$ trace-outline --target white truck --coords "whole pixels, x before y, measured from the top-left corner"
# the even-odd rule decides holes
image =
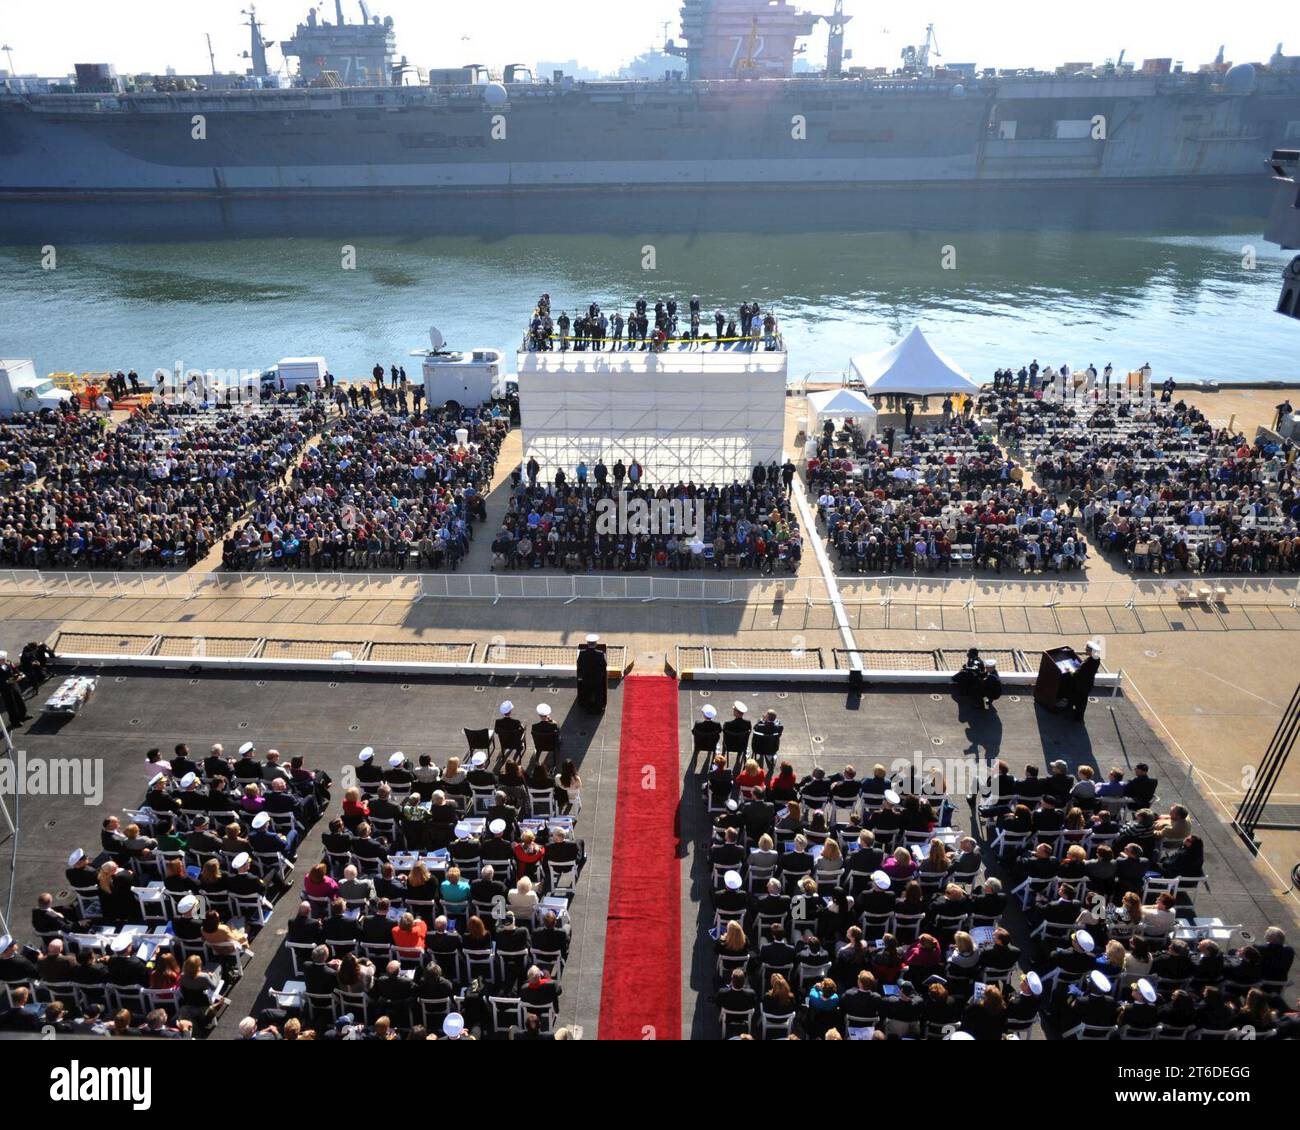
[[[57,388],[50,379],[38,376],[33,363],[30,359],[0,360],[0,417],[6,417],[18,413],[36,412],[46,408],[60,409],[73,397],[70,391]]]
[[[263,386],[272,386],[275,391],[282,390],[293,393],[301,384],[316,389],[323,388],[327,365],[324,357],[293,357],[283,358],[274,366],[262,373]]]

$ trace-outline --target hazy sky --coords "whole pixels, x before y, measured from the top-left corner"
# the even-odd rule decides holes
[[[1121,0],[1092,0],[1080,5],[1027,0],[994,0],[980,5],[961,0],[845,0],[850,20],[845,38],[857,64],[896,66],[902,46],[923,41],[926,23],[934,22],[942,60],[992,66],[1054,66],[1066,61],[1099,63],[1126,48],[1130,59],[1168,55],[1189,65],[1211,60],[1222,42],[1231,61],[1266,59],[1284,34],[1286,5],[1270,0],[1238,0],[1229,7],[1196,3],[1178,7]],[[372,12],[394,17],[400,52],[420,66],[448,66],[479,61],[495,68],[507,63],[571,60],[610,71],[649,47],[663,43],[665,21],[670,37],[678,34],[680,0],[490,0],[468,5],[440,0],[372,0]],[[63,75],[77,62],[113,62],[121,72],[161,69],[170,64],[182,73],[208,70],[205,31],[211,34],[219,70],[244,70],[248,40],[239,0],[0,0],[0,42],[10,45],[16,72]],[[279,43],[307,13],[309,0],[260,0],[257,6],[266,37]],[[810,57],[824,57],[825,28],[809,41]],[[834,0],[805,0],[798,8],[829,13]],[[343,5],[349,23],[359,16],[356,0]],[[334,0],[324,0],[322,17],[334,21]],[[1287,51],[1300,54],[1300,32],[1295,33]],[[270,54],[273,69],[283,62],[277,46]]]

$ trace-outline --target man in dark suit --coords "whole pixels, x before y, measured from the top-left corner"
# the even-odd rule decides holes
[[[1145,763],[1138,763],[1134,768],[1134,776],[1125,783],[1123,788],[1125,797],[1128,799],[1130,808],[1136,811],[1149,808],[1155,796],[1158,781],[1149,775],[1149,766]]]
[[[380,944],[391,943],[394,923],[389,916],[391,902],[386,898],[376,899],[374,912],[361,917],[359,921],[360,929],[360,940],[364,943]]]
[[[45,954],[37,960],[36,965],[39,978],[44,982],[63,983],[70,981],[76,964],[64,951],[64,941],[60,938],[52,938],[47,944]]]
[[[311,994],[325,994],[332,995],[339,986],[337,972],[329,963],[329,949],[324,944],[314,950],[310,959],[303,967],[303,977],[307,992]]]
[[[756,841],[763,834],[771,829],[776,817],[776,806],[769,800],[762,796],[757,795],[743,803],[741,813],[746,834],[751,842]]]
[[[765,760],[770,764],[774,763],[780,747],[783,725],[778,719],[775,710],[768,710],[752,729],[751,750],[754,756]]]
[[[220,743],[212,745],[210,754],[204,759],[203,770],[205,778],[210,780],[216,776],[222,776],[228,779],[233,779],[233,769],[231,760],[224,755],[224,748]]]
[[[724,833],[722,842],[712,845],[709,850],[709,860],[711,867],[718,868],[739,869],[745,861],[746,853],[736,829],[728,828]]]
[[[706,780],[711,806],[716,807],[724,803],[731,794],[734,786],[734,773],[728,766],[726,756],[720,753],[713,756],[711,768],[707,775]]]
[[[717,1001],[719,1008],[732,1012],[752,1012],[758,1008],[758,997],[754,990],[748,987],[746,974],[743,969],[737,968],[732,970],[728,986],[719,991]],[[727,1017],[727,1029],[723,1034],[729,1037],[749,1032],[753,1019],[751,1015],[749,1025],[744,1025],[740,1017]]]
[[[559,925],[559,920],[555,912],[548,910],[543,916],[542,925],[532,932],[531,943],[534,950],[548,952],[560,952],[562,956],[567,956],[569,947],[569,935]]]
[[[43,891],[38,897],[38,902],[32,913],[33,930],[39,935],[49,935],[59,933],[76,933],[80,924],[54,906],[52,894]]]
[[[401,964],[396,960],[392,960],[387,963],[384,974],[375,978],[369,993],[370,997],[382,1003],[380,1008],[400,1027],[404,1027],[409,1021],[410,1006],[417,994],[416,984],[413,979],[402,975]]]
[[[322,923],[311,915],[311,903],[304,901],[299,904],[297,914],[287,922],[287,940],[294,943],[319,945],[323,940]]]
[[[505,899],[507,892],[505,884],[496,878],[496,869],[491,865],[485,865],[480,870],[479,877],[472,882],[470,888],[470,897],[473,902],[491,905],[495,899]]]
[[[530,1006],[542,1008],[555,1005],[562,991],[559,985],[536,966],[530,966],[526,973],[527,982],[519,994],[521,1002]]]
[[[339,943],[356,943],[360,938],[360,926],[357,919],[348,917],[346,904],[342,898],[336,898],[331,901],[328,917],[322,923],[322,931],[325,941],[332,944]]]
[[[368,823],[363,822],[358,826],[356,835],[352,840],[351,851],[364,868],[377,869],[377,865],[388,860],[388,852],[384,845],[372,837],[372,829]]]
[[[119,818],[115,815],[104,818],[101,828],[101,842],[103,850],[117,859],[123,858],[126,853],[126,837],[122,831]]]
[[[178,779],[188,773],[198,773],[200,767],[191,756],[187,743],[177,743],[174,748],[174,755],[170,763],[173,776]]]
[[[785,926],[780,922],[776,922],[770,927],[768,940],[759,947],[759,958],[760,968],[778,969],[792,966],[796,956],[796,948],[788,939]],[[773,912],[770,910],[762,910],[765,915]],[[786,899],[787,908],[790,900]]]
[[[207,816],[200,815],[193,818],[190,831],[185,838],[187,852],[191,852],[206,858],[218,855],[222,848],[222,839],[211,830]]]

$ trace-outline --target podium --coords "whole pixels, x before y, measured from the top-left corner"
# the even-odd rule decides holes
[[[1034,691],[1034,702],[1048,710],[1054,710],[1060,700],[1068,698],[1075,671],[1081,662],[1080,656],[1069,645],[1046,650],[1042,654]],[[1064,671],[1060,668],[1062,663],[1072,666],[1071,670]]]

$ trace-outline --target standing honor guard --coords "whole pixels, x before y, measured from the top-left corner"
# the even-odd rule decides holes
[[[583,709],[591,713],[603,712],[607,704],[607,660],[604,645],[600,644],[599,635],[589,634],[580,648],[576,659],[576,672],[578,688],[578,700]]]

